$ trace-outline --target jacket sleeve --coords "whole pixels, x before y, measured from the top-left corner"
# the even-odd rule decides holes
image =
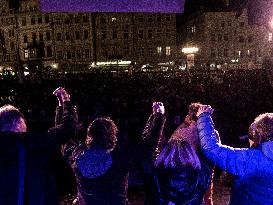
[[[257,155],[255,155],[255,150],[249,149],[245,149],[235,148],[223,145],[219,142],[218,142],[216,133],[212,119],[209,113],[204,113],[199,116],[199,118],[197,122],[197,126],[199,134],[201,149],[205,156],[218,166],[219,168],[237,176],[242,176],[251,172],[255,171],[257,164],[255,163]]]
[[[141,156],[144,158],[148,158],[152,156],[156,149],[158,145],[160,137],[162,137],[162,134],[164,126],[166,120],[164,115],[160,113],[151,114],[147,121],[142,134],[141,152]]]
[[[76,111],[74,107],[71,103],[72,102],[64,102],[64,103],[63,107],[58,107],[56,111],[55,122],[55,127],[51,128],[48,132],[49,138],[54,145],[58,146],[65,143],[74,136],[75,136],[76,133],[77,115]]]

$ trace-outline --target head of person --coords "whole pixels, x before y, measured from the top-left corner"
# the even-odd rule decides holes
[[[248,135],[251,147],[256,147],[262,143],[265,142],[269,141],[273,141],[273,113],[265,113],[256,117],[253,123],[250,125]]]
[[[110,151],[114,149],[116,145],[117,139],[117,134],[118,130],[116,125],[115,125],[114,121],[109,118],[104,117],[102,118],[98,118],[89,124],[87,131],[87,134],[86,145],[90,146],[94,146],[100,149],[105,149]]]
[[[11,105],[5,105],[1,107],[0,108],[0,131],[4,131],[21,132],[26,132],[27,128],[25,121],[24,115],[15,107]]]
[[[188,113],[185,118],[184,122],[181,124],[184,124],[183,128],[184,127],[186,127],[191,125],[192,124],[196,124],[197,120],[197,116],[196,115],[198,111],[199,108],[202,104],[198,102],[194,103],[192,103],[190,104],[188,109]]]
[[[196,125],[191,124],[189,127],[182,127],[177,129],[172,135],[170,139],[173,139],[185,141],[190,145],[192,146],[194,150],[198,150],[196,149],[198,148],[200,143],[199,139],[198,132]]]
[[[201,168],[201,164],[199,158],[196,153],[196,152],[192,146],[186,141],[184,141],[180,139],[170,139],[169,141],[156,159],[155,164],[156,167],[161,168],[176,168],[191,167],[195,169],[199,169]]]

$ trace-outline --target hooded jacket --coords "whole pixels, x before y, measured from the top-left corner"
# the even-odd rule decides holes
[[[217,139],[212,119],[210,113],[204,113],[199,116],[197,123],[202,151],[208,159],[212,160],[213,163],[220,168],[232,174],[236,177],[232,187],[230,205],[266,205],[273,204],[273,142],[271,141],[262,143],[256,148],[247,148],[243,149],[226,146],[217,141]]]
[[[60,123],[58,127],[51,128],[47,133],[34,133],[4,132],[0,132],[0,180],[1,184],[0,189],[0,204],[3,205],[58,205],[58,198],[53,175],[51,171],[51,155],[57,151],[60,147],[60,145],[68,141],[71,137],[75,135],[75,111],[70,102],[65,102],[63,110],[63,117],[60,119]]]
[[[127,205],[127,194],[129,171],[130,167],[149,155],[152,155],[155,149],[162,131],[165,120],[165,116],[160,113],[157,113],[150,116],[150,117],[146,124],[142,137],[143,138],[141,144],[123,147],[117,147],[111,151],[105,150],[95,146],[88,147],[85,145],[81,145],[74,141],[67,143],[63,153],[66,159],[72,167],[76,177],[78,193],[78,201],[80,205]]]

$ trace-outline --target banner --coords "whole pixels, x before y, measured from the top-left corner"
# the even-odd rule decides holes
[[[184,0],[53,0],[40,0],[40,8],[42,12],[143,12],[164,13],[183,13]]]

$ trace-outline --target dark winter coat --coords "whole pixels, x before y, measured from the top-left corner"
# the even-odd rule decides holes
[[[55,183],[51,172],[50,163],[51,154],[57,151],[60,147],[60,145],[68,141],[68,139],[75,135],[75,112],[74,108],[69,102],[65,102],[64,108],[63,117],[59,126],[51,129],[46,133],[29,133],[7,132],[0,132],[0,180],[1,184],[0,189],[0,205],[58,205],[57,195],[55,187]]]
[[[170,202],[175,205],[199,205],[203,204],[203,198],[206,192],[210,186],[212,175],[213,166],[203,156],[199,154],[199,158],[201,163],[201,169],[195,169],[189,166],[189,167],[158,169],[155,170],[156,175],[157,189],[158,191],[156,204],[164,205]]]
[[[157,113],[150,116],[143,133],[143,138],[141,144],[123,147],[117,147],[111,152],[92,146],[88,148],[84,145],[80,145],[75,142],[68,143],[64,151],[64,155],[73,169],[76,176],[78,192],[79,205],[127,205],[127,192],[129,171],[130,167],[145,157],[151,155],[154,151],[158,142],[159,137],[161,134],[165,120],[164,115]]]

